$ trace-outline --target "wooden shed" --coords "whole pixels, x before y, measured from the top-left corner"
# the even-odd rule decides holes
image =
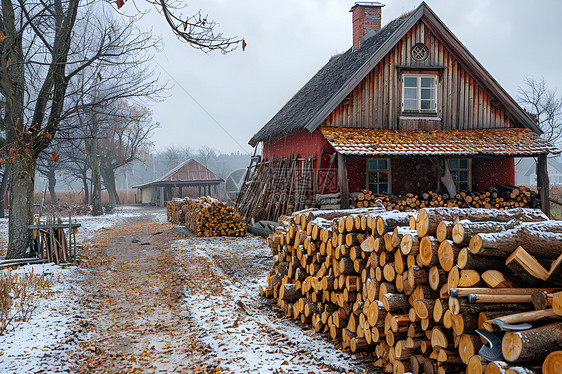
[[[163,206],[174,197],[184,197],[188,196],[193,197],[199,196],[216,195],[218,192],[218,186],[225,181],[195,160],[191,159],[179,165],[158,179],[152,182],[132,187],[137,188],[138,192],[136,198],[138,203]]]
[[[314,157],[315,193],[319,193],[322,185],[325,193],[341,193],[341,208],[348,206],[350,192],[368,189],[379,194],[401,194],[444,189],[439,180],[446,169],[451,173],[457,190],[476,190],[498,185],[511,185],[515,184],[514,157],[537,157],[538,188],[543,211],[548,212],[548,191],[547,154],[559,152],[540,136],[542,132],[533,118],[524,111],[453,34],[450,30],[425,3],[381,28],[381,10],[384,5],[376,2],[358,2],[351,9],[353,16],[353,47],[341,55],[333,58],[308,81],[281,110],[250,139],[249,144],[253,146],[263,143],[263,160],[298,154],[301,158]]]

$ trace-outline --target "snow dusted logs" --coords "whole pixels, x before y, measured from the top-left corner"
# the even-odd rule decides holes
[[[406,211],[417,210],[428,207],[454,207],[496,209],[509,209],[519,207],[538,207],[540,203],[537,193],[523,186],[516,187],[512,186],[496,186],[483,191],[475,192],[463,191],[451,197],[447,194],[440,194],[430,191],[425,192],[418,195],[410,193],[403,196],[383,195],[377,195],[368,190],[362,190],[354,199],[355,204],[358,208],[375,206],[375,201],[379,199],[387,210],[395,210]]]
[[[189,198],[179,199],[175,198],[167,204],[167,211],[168,221],[173,223],[185,225],[191,231],[199,236],[243,236],[245,232],[245,224],[236,209],[224,203],[210,197],[203,197],[194,199]]]
[[[281,227],[267,239],[274,256],[274,264],[268,276],[268,287],[259,289],[263,296],[274,298],[286,315],[312,325],[315,331],[329,334],[332,339],[341,340],[343,348],[371,357],[374,365],[394,373],[467,373],[539,372],[544,360],[543,373],[553,373],[560,369],[560,353],[552,352],[562,349],[562,238],[562,222],[550,220],[538,210],[520,208],[505,210],[444,208],[429,208],[416,212],[383,211],[382,207],[341,211],[303,211],[280,219]],[[489,362],[477,355],[484,342],[476,333],[477,328],[490,331],[503,340],[501,359],[508,363]],[[532,329],[517,333],[504,333],[498,328],[501,323],[531,323]],[[484,237],[479,246],[470,246],[474,237]]]

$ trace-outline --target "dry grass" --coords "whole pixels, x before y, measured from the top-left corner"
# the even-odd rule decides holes
[[[40,297],[47,297],[50,293],[49,291],[53,284],[53,280],[50,275],[30,273],[19,274],[15,274],[9,271],[0,272],[0,335],[7,331],[12,323],[21,321],[24,322],[29,320],[36,308],[36,304],[35,300]]]
[[[60,204],[81,204],[84,200],[84,191],[82,190],[80,191],[56,191],[57,201]],[[135,193],[138,191],[135,189],[125,189],[117,191],[119,196],[120,202],[122,204],[135,204]],[[34,194],[34,199],[36,202],[40,202],[44,192],[36,190]],[[108,193],[105,189],[102,193],[102,203],[105,204],[109,203]],[[45,196],[45,203],[50,205],[51,201],[50,195],[48,192]]]

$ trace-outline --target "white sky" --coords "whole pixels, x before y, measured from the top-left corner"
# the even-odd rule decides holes
[[[183,14],[194,13],[200,9],[219,24],[218,30],[228,36],[237,36],[246,40],[248,44],[245,53],[240,49],[224,56],[218,52],[206,54],[179,41],[172,34],[164,20],[153,10],[141,20],[139,27],[150,28],[165,41],[163,51],[155,55],[154,61],[164,68],[157,67],[162,79],[174,84],[165,102],[152,105],[155,120],[162,124],[153,139],[158,150],[171,146],[189,146],[195,149],[205,144],[224,152],[251,152],[248,141],[334,54],[346,51],[352,44],[351,14],[349,10],[355,1],[343,0],[244,0],[180,0],[188,4]],[[545,79],[550,88],[556,88],[562,96],[562,21],[562,1],[558,0],[430,0],[426,2],[457,37],[509,93],[515,97],[526,76]],[[383,9],[383,25],[405,12],[414,9],[421,3],[417,0],[387,0]],[[146,6],[143,0],[130,0],[125,5],[129,12],[136,5],[142,8]],[[188,96],[190,95],[217,120],[220,126]]]

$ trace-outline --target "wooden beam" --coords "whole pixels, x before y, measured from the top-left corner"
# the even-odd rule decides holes
[[[347,172],[346,157],[340,153],[338,153],[338,181],[341,198],[341,203],[340,205],[341,209],[345,209],[349,208],[349,188],[348,183]]]
[[[550,217],[549,187],[549,180],[547,166],[547,155],[546,154],[542,155],[539,155],[538,159],[536,172],[537,176],[537,188],[541,204],[541,209],[546,215]]]

